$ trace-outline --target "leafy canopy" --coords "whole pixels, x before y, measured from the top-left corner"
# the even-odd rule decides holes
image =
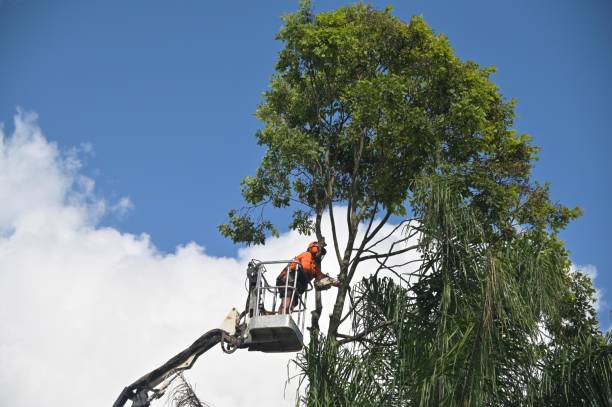
[[[544,191],[544,199],[530,198],[527,210],[510,214],[520,197],[524,197],[532,161],[537,151],[527,135],[517,135],[512,128],[514,102],[503,99],[490,77],[495,68],[483,68],[470,61],[464,62],[455,56],[446,36],[435,34],[420,17],[413,17],[407,25],[390,14],[390,9],[378,11],[363,3],[314,16],[307,1],[298,12],[284,17],[285,24],[276,38],[286,45],[280,53],[273,77],[256,114],[265,126],[256,135],[259,143],[267,149],[255,176],[244,178],[241,189],[248,207],[230,213],[229,223],[220,227],[221,232],[235,241],[250,244],[264,244],[266,233],[277,233],[277,229],[259,213],[265,205],[294,208],[294,219],[290,227],[303,233],[313,232],[314,226],[309,216],[341,202],[355,210],[353,221],[368,220],[376,207],[395,215],[405,215],[412,182],[423,173],[437,173],[455,177],[460,185],[457,191],[502,231],[511,232],[511,215],[519,215],[519,222],[530,222],[534,210],[559,218],[556,226],[562,226],[572,214],[551,206]]]

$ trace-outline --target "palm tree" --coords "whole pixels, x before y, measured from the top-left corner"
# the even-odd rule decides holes
[[[501,231],[481,220],[472,206],[453,190],[453,183],[438,177],[427,177],[417,183],[411,204],[418,219],[420,265],[415,273],[400,267],[394,268],[392,278],[377,272],[352,288],[350,318],[352,322],[351,334],[338,341],[314,340],[296,360],[304,381],[305,395],[301,402],[309,406],[514,406],[532,405],[609,406],[612,401],[612,351],[610,335],[604,338],[598,330],[592,305],[593,291],[589,280],[579,273],[571,273],[567,252],[549,225],[517,225],[511,233]]]

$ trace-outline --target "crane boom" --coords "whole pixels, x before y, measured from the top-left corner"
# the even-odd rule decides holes
[[[128,400],[134,401],[133,407],[144,407],[149,406],[149,399],[148,392],[153,390],[159,385],[181,371],[191,368],[199,356],[213,347],[222,341],[226,332],[220,329],[213,329],[200,336],[192,345],[176,355],[161,366],[143,376],[129,386],[125,387],[113,405],[113,407],[123,407]]]

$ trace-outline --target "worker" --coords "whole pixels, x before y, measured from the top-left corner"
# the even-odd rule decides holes
[[[321,271],[321,262],[326,253],[325,244],[313,240],[308,246],[307,250],[294,258],[294,262],[289,263],[277,277],[276,283],[281,301],[279,309],[279,314],[286,314],[292,311],[299,301],[299,296],[305,292],[309,282],[313,280],[319,281],[325,278],[329,278],[332,286],[339,287],[339,281],[330,278]],[[297,292],[295,296],[293,294],[293,289],[294,285]],[[297,282],[295,280],[297,273]]]

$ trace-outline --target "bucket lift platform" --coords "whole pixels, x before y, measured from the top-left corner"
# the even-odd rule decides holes
[[[259,351],[268,353],[291,352],[300,351],[303,347],[303,333],[305,321],[306,299],[307,293],[312,287],[307,290],[302,296],[298,296],[297,305],[290,314],[281,314],[277,312],[277,297],[280,290],[291,290],[292,294],[291,298],[292,304],[297,294],[296,286],[298,278],[294,278],[293,286],[289,286],[287,280],[284,286],[273,286],[268,283],[265,276],[266,270],[266,265],[277,264],[287,265],[296,261],[285,261],[263,262],[251,261],[247,270],[247,278],[249,290],[246,312],[246,337],[242,346],[251,351]]]
[[[246,343],[249,351],[258,351],[271,353],[300,351],[303,347],[303,335],[291,316],[286,315],[267,315],[256,317],[251,319],[249,325],[249,338]]]

